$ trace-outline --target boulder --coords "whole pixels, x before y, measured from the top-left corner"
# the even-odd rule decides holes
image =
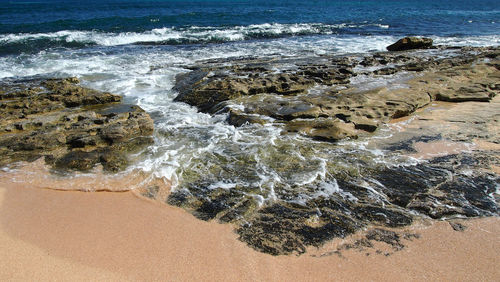
[[[415,49],[426,49],[432,47],[433,41],[431,38],[419,37],[406,37],[399,40],[395,43],[391,45],[387,46],[387,50],[390,51],[401,51]]]

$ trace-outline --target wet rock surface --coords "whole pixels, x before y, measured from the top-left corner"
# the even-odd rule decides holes
[[[44,156],[47,163],[60,170],[89,170],[100,163],[106,171],[120,171],[128,165],[128,152],[137,151],[152,142],[153,122],[147,113],[137,106],[121,104],[121,96],[85,88],[78,85],[79,81],[75,78],[58,79],[28,78],[26,79],[5,79],[0,82],[0,113],[2,117],[0,124],[0,166],[19,161],[32,161]]]
[[[238,126],[272,125],[280,127],[284,135],[298,135],[312,139],[308,142],[275,144],[275,149],[257,156],[269,159],[277,181],[270,187],[262,184],[250,164],[261,160],[251,156],[243,160],[229,160],[226,165],[207,164],[210,175],[186,176],[185,181],[167,199],[167,203],[185,208],[201,219],[236,223],[240,239],[259,251],[275,255],[304,253],[308,246],[320,246],[326,241],[347,236],[367,227],[376,227],[360,245],[369,245],[371,241],[382,241],[400,250],[402,235],[383,230],[410,225],[417,218],[443,219],[457,217],[498,216],[498,190],[500,177],[489,169],[500,164],[499,151],[472,150],[416,161],[404,155],[416,152],[415,144],[437,141],[472,142],[478,139],[499,144],[498,124],[500,119],[492,101],[499,92],[500,68],[497,48],[438,49],[428,51],[416,51],[339,57],[246,59],[201,62],[177,78],[178,101],[196,106],[201,111],[213,114],[227,114],[229,123]],[[385,136],[381,129],[387,130],[387,123],[395,119],[405,117],[438,101],[455,102],[478,102],[490,106],[483,113],[479,104],[473,113],[452,112],[444,129],[433,124]],[[307,176],[311,167],[320,168],[321,173],[312,174],[310,181],[297,182],[292,171],[300,171]],[[361,139],[354,149],[337,141]],[[359,143],[368,148],[375,141],[377,150],[359,149]],[[271,200],[264,200],[261,195],[267,195]],[[457,123],[457,128],[448,125]]]
[[[363,179],[350,177],[338,183],[341,194],[311,200],[302,205],[278,203],[255,212],[252,217],[237,230],[241,239],[257,250],[276,255],[278,254],[303,253],[307,246],[321,246],[324,242],[338,237],[343,238],[361,229],[374,224],[383,227],[399,227],[411,224],[417,214],[439,219],[461,215],[469,217],[498,215],[498,203],[492,196],[500,183],[500,178],[492,174],[484,174],[473,177],[458,173],[455,166],[463,166],[474,170],[479,168],[464,164],[476,160],[477,156],[462,156],[454,155],[442,159],[438,158],[429,163],[414,166],[390,167],[375,169],[368,169],[362,172]],[[342,197],[342,193],[352,198]],[[487,164],[473,164],[479,166]]]
[[[471,101],[489,102],[499,91],[498,57],[499,49],[477,49],[465,48],[460,50],[439,50],[441,56],[437,56],[433,53],[414,53],[410,52],[390,53],[378,53],[366,56],[295,58],[253,59],[240,59],[229,62],[207,61],[191,67],[192,71],[179,75],[174,89],[180,93],[174,100],[196,106],[201,111],[209,113],[229,113],[228,122],[236,126],[252,123],[263,124],[267,123],[284,124],[289,132],[297,132],[313,138],[334,141],[346,138],[354,138],[374,132],[380,125],[393,119],[407,116],[434,101],[462,102]],[[405,83],[397,88],[388,83],[380,85],[366,86],[363,82],[400,74],[400,84]]]
[[[309,246],[320,247],[324,242],[337,238],[343,238],[369,226],[395,228],[409,225],[418,217],[441,219],[458,217],[498,216],[498,196],[494,196],[500,184],[500,177],[486,170],[492,163],[498,164],[498,156],[484,156],[480,151],[467,154],[450,155],[414,165],[364,167],[355,173],[348,174],[344,171],[330,171],[331,175],[322,181],[288,189],[275,187],[278,200],[262,205],[252,193],[256,188],[248,187],[218,188],[217,181],[207,179],[187,185],[169,195],[167,202],[191,211],[197,218],[204,220],[217,220],[222,223],[232,222],[239,226],[236,231],[242,240],[257,250],[274,255],[293,254],[303,254]],[[301,189],[305,188],[317,191],[325,191],[324,182],[332,183],[332,193],[321,193],[300,203],[286,198],[294,199],[299,196]]]
[[[408,37],[407,37],[405,37],[390,45],[387,48],[388,51],[402,51],[414,49],[424,49],[432,47],[433,41],[431,38]]]

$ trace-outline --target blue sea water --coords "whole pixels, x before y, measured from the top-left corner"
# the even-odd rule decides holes
[[[301,171],[287,171],[284,176],[272,166],[269,154],[284,153],[283,148],[309,146],[310,140],[281,135],[281,129],[276,126],[252,126],[236,128],[226,123],[223,115],[212,116],[204,114],[185,104],[172,102],[177,94],[172,89],[177,74],[187,72],[187,66],[199,60],[247,56],[310,56],[328,54],[362,53],[385,50],[386,46],[405,35],[430,36],[436,44],[486,46],[500,46],[500,6],[497,0],[410,0],[318,1],[278,0],[274,1],[222,0],[217,1],[199,0],[184,1],[180,0],[47,0],[13,1],[0,0],[0,79],[30,76],[63,77],[77,76],[85,86],[122,95],[126,103],[137,104],[150,113],[155,122],[155,144],[140,156],[135,167],[172,181],[175,187],[180,186],[187,175],[210,175],[216,166],[231,171],[231,165],[249,159],[254,160],[247,165],[248,180],[237,174],[221,179],[214,177],[224,187],[243,185],[258,186],[262,192],[258,197],[267,200],[276,199],[273,187],[278,184],[291,186],[318,181],[330,186],[325,180],[325,164],[329,159],[323,155],[301,156],[298,151],[292,154],[309,165]]]
[[[273,38],[309,36],[313,35],[336,36],[395,36],[414,35],[448,37],[491,36],[500,34],[500,4],[494,0],[467,1],[441,0],[407,0],[399,1],[387,0],[343,1],[339,0],[317,1],[280,0],[276,1],[241,1],[221,0],[217,1],[197,0],[188,1],[174,0],[151,0],[147,1],[127,0],[85,0],[79,1],[59,0],[9,1],[1,0],[0,5],[0,55],[26,53],[35,53],[48,48],[62,47],[67,48],[81,48],[98,45],[131,44],[135,43],[177,45],[220,43],[231,41],[262,40]]]

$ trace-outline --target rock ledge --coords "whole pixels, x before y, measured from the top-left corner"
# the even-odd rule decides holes
[[[2,117],[0,124],[0,166],[17,161],[32,161],[41,157],[45,157],[46,162],[59,169],[68,170],[89,170],[99,163],[108,171],[118,171],[124,169],[129,161],[127,153],[138,150],[152,143],[153,121],[146,112],[137,106],[121,104],[120,96],[79,86],[77,78],[51,79],[28,78],[30,79],[8,80],[0,81],[0,113]]]

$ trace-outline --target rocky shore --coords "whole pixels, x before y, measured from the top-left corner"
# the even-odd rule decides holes
[[[288,132],[299,132],[316,139],[334,141],[346,138],[356,138],[360,135],[373,132],[382,124],[394,119],[407,116],[434,101],[464,102],[469,101],[490,101],[500,89],[498,71],[498,49],[483,49],[465,48],[461,50],[439,50],[433,53],[400,52],[394,53],[388,52],[365,56],[324,57],[269,59],[243,59],[231,61],[207,61],[191,67],[192,71],[178,76],[175,89],[180,93],[175,100],[195,106],[201,111],[209,113],[229,112],[228,123],[239,126],[249,123],[284,123]],[[366,80],[402,74],[408,80],[403,87],[371,87],[367,90],[363,83],[351,83],[351,81],[364,76]]]
[[[174,91],[179,92],[174,101],[189,104],[208,114],[228,116],[226,122],[237,127],[271,126],[280,130],[282,135],[292,137],[260,155],[281,181],[271,187],[256,184],[258,171],[249,168],[249,164],[257,162],[256,158],[244,155],[225,160],[221,155],[214,154],[217,162],[208,161],[211,174],[195,173],[187,174],[172,192],[153,184],[135,191],[145,197],[186,209],[199,219],[234,224],[240,240],[259,251],[275,255],[302,254],[311,246],[317,247],[334,238],[342,238],[366,228],[374,228],[359,244],[390,241],[400,248],[400,238],[415,236],[386,230],[407,226],[422,218],[445,219],[460,217],[498,216],[498,191],[500,176],[491,167],[500,167],[500,150],[476,147],[469,150],[456,150],[423,160],[411,156],[419,151],[416,145],[437,142],[467,148],[479,142],[493,146],[500,144],[499,128],[500,48],[460,48],[430,47],[427,42],[409,42],[424,50],[410,50],[400,41],[400,51],[342,56],[243,58],[203,61],[184,67],[187,71],[177,76]],[[132,161],[131,155],[153,142],[153,120],[138,106],[122,104],[120,96],[81,87],[77,78],[58,79],[30,77],[1,80],[0,87],[0,166],[20,161],[31,161],[41,158],[56,170],[89,171],[97,165],[110,172],[122,171]],[[442,103],[454,104],[475,102],[473,110],[448,111],[440,118],[418,113]],[[319,166],[323,171],[320,181],[296,182],[290,175],[294,172],[314,171]],[[340,142],[357,139],[367,148],[372,147],[382,152],[379,156],[364,149],[342,147]],[[396,130],[390,127],[391,122],[418,115],[417,121]],[[293,144],[296,136],[308,141]],[[224,185],[228,179],[236,183],[229,188]],[[265,195],[272,195],[272,201],[263,201]]]
[[[97,164],[101,164],[105,170],[114,172],[124,169],[128,164],[128,153],[139,150],[152,142],[153,122],[147,113],[137,106],[122,104],[120,96],[90,89],[80,86],[77,78],[58,79],[29,78],[23,79],[3,80],[0,84],[0,114],[2,118],[0,122],[0,166],[19,161],[32,161],[42,157],[57,170],[73,170],[86,171],[91,169]]]
[[[458,119],[445,121],[451,124],[459,122],[458,129],[437,131],[416,129],[385,139],[377,145],[388,155],[405,155],[415,151],[415,144],[437,141],[471,143],[478,139],[493,144],[499,144],[498,123],[498,104],[490,102],[500,91],[500,48],[455,48],[435,47],[429,50],[414,50],[398,52],[382,52],[368,55],[322,56],[307,58],[272,58],[266,59],[238,58],[230,60],[208,60],[188,67],[191,71],[178,76],[175,88],[179,93],[175,100],[195,106],[201,111],[212,114],[228,114],[227,122],[236,126],[271,125],[282,128],[283,134],[299,134],[317,141],[309,147],[296,149],[303,155],[311,151],[320,151],[334,142],[345,139],[367,138],[378,134],[378,129],[397,119],[404,118],[427,106],[440,101],[456,103],[467,102],[485,103],[484,113],[476,112],[469,116],[453,113]],[[498,216],[498,188],[500,177],[489,169],[499,165],[498,151],[469,150],[465,152],[445,154],[426,161],[400,165],[374,162],[375,156],[362,153],[342,153],[340,158],[330,157],[326,165],[327,176],[322,183],[275,186],[273,190],[279,200],[261,207],[255,199],[249,196],[259,188],[241,185],[231,189],[219,188],[220,178],[202,175],[191,182],[184,183],[168,197],[167,202],[185,208],[201,219],[235,223],[241,240],[258,250],[275,255],[305,252],[307,246],[318,246],[335,237],[344,237],[366,227],[399,227],[411,224],[418,217],[441,219],[457,217]],[[305,168],[308,164],[289,156],[294,152],[272,154],[278,172]],[[320,191],[322,195],[307,198],[301,203],[286,201],[308,191]],[[229,170],[246,173],[244,166],[232,163]],[[212,170],[223,179],[229,168],[216,168]],[[335,192],[327,194],[324,182]]]

